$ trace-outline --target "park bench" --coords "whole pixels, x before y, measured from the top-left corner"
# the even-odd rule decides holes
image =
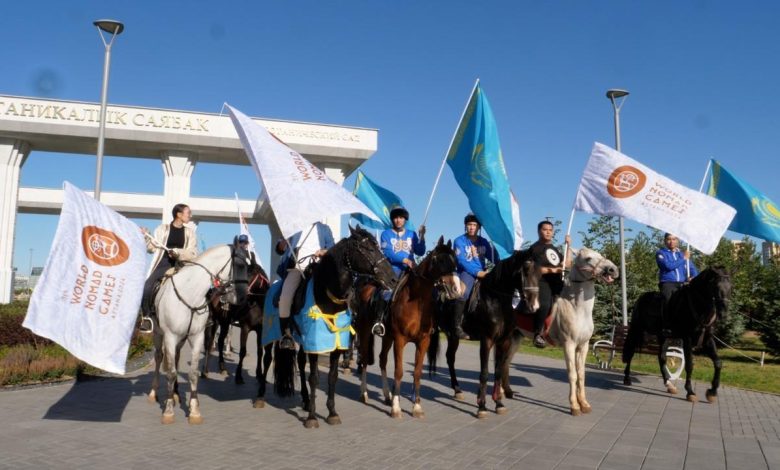
[[[611,335],[611,339],[604,339],[596,341],[592,346],[592,351],[598,363],[599,368],[606,369],[611,367],[611,363],[615,357],[616,351],[622,353],[623,348],[628,332],[628,326],[620,325],[615,325],[612,330]],[[665,366],[672,380],[680,378],[684,369],[685,362],[682,348],[673,342],[667,345],[667,361]],[[645,334],[642,348],[636,350],[634,354],[649,354],[657,357],[659,347],[656,338],[651,335]]]

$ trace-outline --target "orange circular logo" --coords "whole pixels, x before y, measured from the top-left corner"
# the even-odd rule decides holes
[[[87,226],[83,228],[81,238],[84,251],[88,259],[102,266],[113,266],[120,265],[129,259],[129,249],[126,243],[113,232],[94,226]]]
[[[607,189],[609,194],[616,198],[626,198],[634,195],[640,191],[646,184],[646,175],[638,169],[632,166],[625,165],[615,169],[609,177],[607,183]]]

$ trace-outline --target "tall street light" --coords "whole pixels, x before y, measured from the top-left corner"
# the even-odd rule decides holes
[[[104,150],[105,129],[108,87],[110,64],[111,48],[116,37],[124,31],[124,25],[120,22],[108,19],[102,19],[92,22],[97,28],[100,36],[105,48],[105,56],[103,74],[100,115],[99,131],[97,153],[97,160],[96,177],[94,197],[99,201],[101,193],[102,165]],[[106,42],[103,32],[111,34],[110,41]]]
[[[627,289],[626,280],[625,257],[624,230],[624,222],[623,217],[619,217],[619,232],[620,254],[620,271],[622,302],[622,318],[624,327],[628,325],[627,312]],[[606,93],[607,98],[609,98],[612,104],[614,112],[614,122],[616,149],[619,153],[621,151],[620,128],[620,122],[619,113],[625,101],[625,97],[629,95],[629,91],[618,89],[609,89]]]

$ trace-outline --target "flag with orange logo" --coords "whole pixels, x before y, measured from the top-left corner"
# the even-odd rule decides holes
[[[23,325],[38,335],[55,341],[79,359],[109,372],[123,374],[131,337],[141,301],[147,260],[145,244],[139,226],[65,181],[62,211],[51,250],[40,279],[33,293]]]
[[[712,253],[734,217],[736,212],[734,208],[716,199],[681,185],[661,175],[623,154],[603,144],[595,143],[581,180],[575,201],[574,208],[585,212],[604,215],[625,217],[675,235],[706,254]]]

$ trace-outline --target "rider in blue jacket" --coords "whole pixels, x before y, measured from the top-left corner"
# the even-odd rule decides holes
[[[484,238],[478,235],[482,225],[474,214],[469,213],[464,219],[465,233],[454,240],[453,247],[456,255],[457,265],[457,271],[460,279],[465,285],[464,296],[454,302],[453,333],[461,339],[469,339],[468,335],[462,330],[462,323],[465,312],[466,302],[476,280],[485,276],[488,271],[487,262],[495,263],[498,259],[493,246]]]
[[[420,225],[419,230],[419,238],[417,233],[406,229],[405,225],[409,218],[409,212],[404,207],[395,207],[390,212],[390,218],[394,227],[383,231],[380,237],[380,247],[383,253],[390,263],[396,275],[399,279],[402,273],[415,267],[415,256],[421,256],[425,254],[425,225]],[[379,305],[377,309],[377,320],[372,329],[373,334],[381,336],[385,334],[384,321],[384,316],[392,296],[392,289],[383,291],[383,305]]]
[[[659,249],[656,253],[656,259],[659,269],[659,289],[667,302],[673,293],[698,274],[698,271],[695,266],[690,260],[690,251],[683,252],[678,249],[678,238],[668,232],[664,236],[664,241],[666,248]]]

